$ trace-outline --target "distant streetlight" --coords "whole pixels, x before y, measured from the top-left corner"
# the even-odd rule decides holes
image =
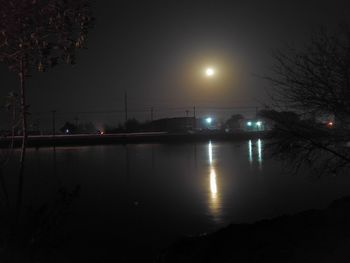
[[[212,118],[211,117],[207,117],[206,120],[207,123],[210,124],[212,123]]]
[[[333,128],[334,123],[333,122],[329,122],[328,121],[327,126],[331,128],[332,126]]]

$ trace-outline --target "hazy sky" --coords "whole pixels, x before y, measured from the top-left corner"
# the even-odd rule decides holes
[[[97,20],[95,27],[91,32],[87,50],[80,51],[76,66],[62,65],[43,74],[34,74],[29,81],[28,94],[32,112],[48,112],[55,108],[62,119],[72,120],[76,116],[83,120],[92,119],[100,123],[110,120],[116,122],[122,118],[122,114],[80,114],[76,112],[105,111],[123,109],[123,92],[127,90],[131,117],[147,118],[147,112],[138,113],[134,110],[145,110],[153,106],[160,117],[166,114],[165,108],[196,107],[224,107],[258,105],[258,101],[265,101],[264,89],[267,85],[253,74],[265,74],[271,65],[270,50],[283,46],[284,42],[297,44],[302,43],[318,25],[332,26],[347,19],[349,12],[349,1],[220,1],[125,1],[97,0],[94,6],[94,12]],[[2,64],[0,68],[1,86],[1,97],[11,90],[17,90],[17,77]],[[215,78],[208,79],[203,76],[203,71],[206,66],[214,66],[218,72]],[[173,110],[172,115],[184,115],[184,110],[180,108],[178,113]]]

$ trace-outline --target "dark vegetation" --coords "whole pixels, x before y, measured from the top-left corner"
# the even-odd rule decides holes
[[[94,134],[98,133],[98,131],[94,124],[91,122],[81,123],[77,125],[70,122],[66,122],[60,129],[60,132],[64,134]]]
[[[311,165],[319,174],[334,174],[349,169],[350,163],[350,48],[350,28],[346,25],[341,25],[334,34],[322,29],[318,31],[304,49],[289,48],[274,53],[275,62],[272,74],[266,78],[272,86],[271,95],[273,103],[272,110],[263,111],[262,115],[276,124],[275,131],[280,139],[274,144],[275,148],[273,152],[276,156],[289,161],[294,168]],[[320,119],[330,119],[326,125],[320,125]]]
[[[46,259],[41,257],[45,249],[44,244],[49,245],[44,239],[51,235],[56,223],[71,200],[66,198],[66,190],[60,191],[61,195],[49,208],[49,204],[26,211],[23,206],[23,193],[25,181],[25,166],[28,135],[28,125],[29,105],[27,101],[27,80],[36,72],[44,72],[60,63],[75,64],[76,50],[85,48],[88,30],[91,26],[93,21],[88,0],[67,1],[63,0],[0,0],[0,61],[6,64],[10,70],[18,76],[19,84],[19,96],[14,92],[9,95],[7,106],[11,113],[11,138],[17,130],[22,137],[21,153],[19,162],[17,190],[15,197],[9,195],[6,182],[6,176],[16,176],[3,174],[3,169],[12,153],[13,143],[10,144],[10,149],[5,152],[4,157],[0,164],[1,188],[3,198],[1,210],[2,219],[1,248],[0,254],[2,262],[46,262]]]

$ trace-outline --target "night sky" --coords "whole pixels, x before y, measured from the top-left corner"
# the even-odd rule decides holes
[[[94,120],[98,126],[105,122],[115,124],[124,117],[121,113],[106,113],[109,111],[122,110],[124,91],[128,93],[130,116],[145,119],[149,118],[148,108],[155,107],[155,118],[178,115],[184,116],[186,107],[190,110],[193,105],[204,108],[202,114],[208,114],[213,108],[222,107],[254,106],[266,100],[265,89],[267,84],[253,75],[267,73],[271,63],[270,53],[272,49],[279,48],[288,42],[299,46],[320,24],[332,27],[348,18],[350,1],[180,1],[99,1],[94,4],[96,24],[91,32],[87,50],[79,51],[77,66],[62,65],[43,74],[35,73],[29,81],[28,92],[31,113],[40,113],[39,117],[43,123],[49,122],[49,115],[45,115],[53,109],[58,111],[59,121],[70,120],[77,116],[82,120]],[[16,75],[8,71],[5,65],[0,65],[1,96],[5,96],[9,90],[18,90]],[[208,66],[212,66],[218,71],[214,78],[210,79],[203,77],[203,69]],[[81,112],[107,112],[103,114],[81,113]]]

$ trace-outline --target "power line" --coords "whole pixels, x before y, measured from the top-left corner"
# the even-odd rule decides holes
[[[177,112],[189,110],[189,109],[194,107],[187,107],[155,107],[139,109],[127,109],[127,113],[146,113],[151,111],[153,116],[154,111],[161,112]],[[84,111],[55,111],[59,115],[72,115],[95,114],[111,114],[120,113],[118,114],[124,113],[126,118],[127,116],[126,110],[119,109],[121,110],[112,109],[107,110]],[[213,110],[218,111],[241,110],[252,110],[250,111],[255,112],[260,108],[256,106],[235,106],[229,107],[217,106],[213,107],[205,106],[196,106],[196,111],[206,111]],[[42,112],[34,112],[30,115],[46,115],[52,114],[52,111],[44,111]]]

